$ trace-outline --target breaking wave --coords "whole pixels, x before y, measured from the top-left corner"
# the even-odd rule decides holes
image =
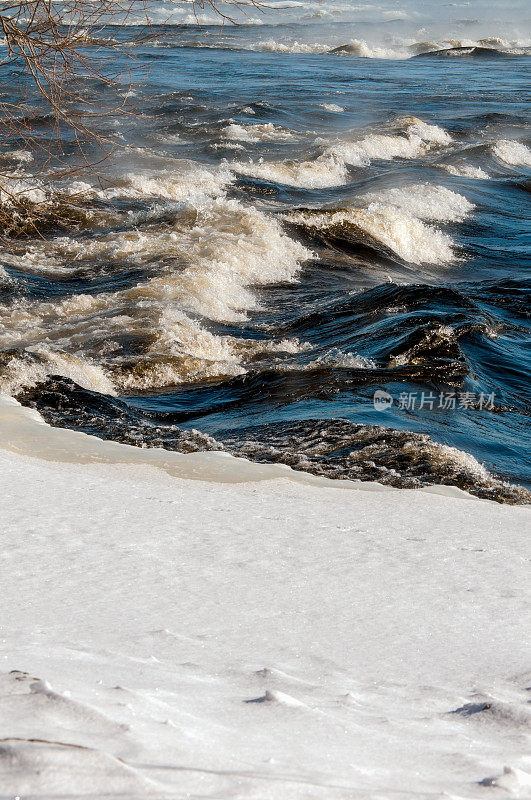
[[[364,195],[364,199],[380,205],[391,205],[419,219],[444,223],[455,222],[462,222],[474,209],[474,205],[464,196],[445,187],[427,183],[392,188],[375,194]]]
[[[0,306],[1,346],[10,355],[0,372],[0,387],[11,393],[42,380],[47,375],[64,375],[81,386],[109,394],[119,389],[144,389],[211,377],[240,375],[245,371],[245,363],[268,351],[296,352],[298,342],[253,340],[214,333],[208,327],[209,322],[245,321],[247,313],[260,305],[253,287],[295,280],[302,262],[312,258],[312,252],[284,233],[278,220],[225,195],[224,188],[231,177],[227,170],[213,171],[184,164],[181,173],[128,174],[118,178],[113,186],[101,189],[77,182],[69,188],[79,197],[102,200],[125,198],[171,201],[170,205],[151,205],[148,211],[106,213],[106,221],[112,220],[111,230],[94,230],[90,237],[63,236],[31,242],[20,252],[5,252],[2,257],[6,268],[24,269],[28,275],[50,275],[72,280],[81,272],[104,266],[114,282],[130,284],[113,291],[74,294],[60,299],[16,296]],[[137,278],[126,278],[132,269]]]
[[[280,161],[265,161],[261,158],[257,161],[237,162],[231,163],[231,168],[237,173],[270,182],[296,186],[309,189],[324,188],[344,184],[348,178],[348,168],[343,160],[331,153],[322,155],[313,160],[296,161],[292,160]]]
[[[294,138],[294,134],[290,131],[281,128],[271,123],[240,125],[232,122],[222,130],[223,137],[232,140],[248,142],[277,141],[281,142],[288,141]]]
[[[318,54],[325,54],[329,53],[331,49],[329,45],[316,43],[312,44],[305,43],[301,43],[297,41],[287,43],[273,40],[265,40],[249,46],[249,49],[261,52],[283,53]]]
[[[122,198],[140,199],[151,198],[159,198],[178,202],[219,196],[232,181],[233,177],[228,169],[223,167],[210,168],[201,166],[194,161],[180,160],[173,160],[171,167],[167,166],[156,173],[152,171],[126,173],[113,179],[112,186],[102,189],[82,181],[74,181],[69,188],[70,193],[88,197],[96,197],[103,200],[110,200]]]
[[[452,143],[452,137],[439,126],[428,124],[417,118],[413,116],[398,118],[387,133],[371,133],[353,141],[338,141],[326,147],[322,153],[312,160],[254,161],[230,163],[230,167],[238,173],[262,180],[311,189],[338,186],[348,181],[348,166],[361,167],[368,167],[373,160],[414,159],[422,156],[437,148],[443,148]]]
[[[392,189],[360,198],[367,203],[366,207],[323,211],[315,210],[305,210],[289,213],[285,217],[288,222],[301,228],[311,235],[316,235],[323,241],[337,245],[359,241],[369,247],[372,240],[376,252],[381,244],[405,262],[416,264],[428,263],[442,265],[454,261],[456,257],[454,242],[449,235],[432,226],[425,224],[425,220],[445,223],[462,221],[475,207],[464,197],[443,187],[422,184]]]
[[[325,41],[304,41],[293,38],[271,38],[248,42],[237,39],[226,40],[220,36],[198,39],[191,39],[187,36],[177,41],[173,32],[169,32],[166,37],[160,34],[153,39],[152,46],[159,47],[177,47],[214,48],[234,50],[245,50],[264,53],[336,56],[370,59],[395,60],[404,60],[417,57],[454,58],[491,58],[528,56],[531,52],[530,40],[505,39],[498,37],[489,37],[477,39],[463,38],[456,38],[416,41],[411,38],[394,37],[391,44],[376,42],[358,38],[345,42],[333,44]],[[258,24],[258,20],[247,19],[246,25]],[[204,20],[201,24],[207,25],[222,24]],[[186,24],[191,24],[191,20],[182,20]]]
[[[367,166],[374,160],[391,160],[395,158],[411,159],[419,157],[435,147],[443,147],[449,145],[452,141],[452,137],[440,127],[428,124],[414,117],[405,117],[397,120],[394,126],[400,132],[382,134],[372,133],[362,139],[352,142],[341,142],[330,147],[327,152],[353,166]]]
[[[527,166],[531,167],[531,150],[525,144],[512,140],[500,140],[492,146],[492,150],[495,156],[503,162],[512,166],[517,165]]]
[[[469,164],[462,164],[439,163],[437,166],[445,171],[452,176],[468,178],[480,180],[487,180],[491,177],[482,168]]]

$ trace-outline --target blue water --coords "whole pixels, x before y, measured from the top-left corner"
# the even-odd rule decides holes
[[[96,215],[71,228],[18,244],[17,256],[3,258],[9,278],[2,305],[5,361],[13,374],[13,358],[45,373],[12,389],[23,401],[35,405],[51,422],[138,444],[185,449],[220,447],[261,460],[279,460],[298,468],[340,477],[360,477],[405,486],[445,481],[503,501],[525,498],[498,481],[530,486],[529,441],[529,178],[531,159],[528,109],[531,57],[508,43],[494,52],[413,58],[411,45],[379,41],[395,58],[361,58],[355,53],[277,52],[304,41],[332,48],[353,39],[335,24],[323,30],[290,24],[223,29],[159,26],[148,41],[136,44],[130,112],[100,120],[100,129],[118,136],[116,150],[95,176],[82,177],[92,188],[83,202]],[[132,26],[105,30],[100,35],[129,42],[139,31]],[[204,192],[196,170],[229,177]],[[373,402],[376,390],[387,392],[394,404],[380,411]],[[88,367],[95,366],[109,383],[95,380]],[[263,43],[275,40],[276,52],[266,52]]]

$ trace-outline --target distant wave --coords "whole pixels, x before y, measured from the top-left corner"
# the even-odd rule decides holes
[[[520,56],[531,55],[531,48],[528,43],[511,42],[495,37],[478,40],[453,40],[412,42],[408,41],[391,46],[371,43],[364,40],[354,39],[347,43],[336,46],[329,46],[319,43],[313,45],[296,42],[289,44],[281,42],[268,41],[253,45],[251,49],[264,50],[275,52],[308,53],[318,54],[323,53],[341,56],[350,56],[364,58],[387,59],[405,59],[422,56],[465,56],[485,57]]]
[[[176,26],[167,28],[159,33],[155,26],[149,45],[161,48],[189,47],[215,49],[243,50],[284,54],[323,55],[377,59],[400,60],[418,57],[457,58],[493,58],[525,56],[531,55],[531,46],[529,41],[505,40],[499,37],[489,37],[477,40],[469,39],[450,39],[414,41],[410,38],[388,44],[373,42],[356,38],[346,42],[333,44],[325,41],[313,42],[282,38],[261,39],[257,41],[244,41],[227,36],[226,30],[208,37],[192,38],[188,36],[180,38],[180,33],[191,32],[191,26],[187,23],[183,32]],[[252,26],[254,21],[248,20],[246,24]],[[255,20],[254,25],[258,24],[259,20]],[[208,27],[210,23],[203,22]]]
[[[445,58],[449,59],[462,58],[479,58],[483,59],[496,58],[513,58],[517,55],[510,51],[501,50],[494,48],[490,48],[475,46],[470,47],[456,47],[440,49],[417,54],[413,58]]]

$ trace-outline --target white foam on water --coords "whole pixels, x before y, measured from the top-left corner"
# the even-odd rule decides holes
[[[322,230],[338,225],[352,225],[358,227],[393,251],[406,262],[419,265],[425,263],[443,265],[455,261],[452,237],[436,228],[428,225],[404,209],[378,202],[373,202],[366,208],[356,208],[329,213],[308,215],[304,212],[296,212],[285,217],[291,222]]]
[[[231,123],[222,130],[223,137],[230,140],[242,141],[254,143],[264,141],[288,141],[294,138],[293,133],[287,130],[270,123],[252,124],[243,125],[235,123]]]
[[[154,264],[166,263],[161,273],[128,289],[91,295],[78,295],[60,300],[21,299],[0,310],[2,348],[30,349],[43,342],[52,351],[36,363],[22,364],[5,377],[5,391],[15,391],[17,386],[30,385],[50,374],[61,374],[88,388],[110,394],[114,386],[146,388],[219,375],[238,375],[245,371],[244,362],[256,352],[296,351],[299,343],[257,342],[216,335],[194,317],[198,315],[217,322],[244,320],[248,312],[260,305],[253,287],[294,280],[303,261],[313,257],[311,252],[283,232],[278,221],[257,210],[221,196],[214,198],[205,196],[182,207],[174,222],[139,230],[131,228],[80,239],[65,236],[33,245],[25,263],[34,270],[44,261],[45,271],[78,270],[84,263],[96,261],[149,268]],[[145,364],[121,367],[125,359],[118,344],[124,332],[148,344],[144,346]],[[95,359],[103,366],[98,374],[78,360],[92,364]],[[154,192],[153,187],[142,182],[141,191]],[[73,362],[70,353],[75,351],[78,361]]]
[[[10,313],[2,312],[0,319],[11,335],[1,342],[4,348],[11,347],[20,351],[0,367],[0,391],[11,394],[36,385],[51,375],[62,375],[87,389],[114,396],[116,389],[147,389],[213,377],[242,375],[246,370],[245,364],[258,354],[277,353],[294,353],[307,349],[308,345],[295,339],[273,340],[259,340],[217,335],[209,331],[203,324],[160,296],[149,297],[138,288],[127,292],[86,296],[60,302],[15,307]],[[141,353],[132,360],[120,351],[116,343],[123,334],[139,338],[146,343]]]
[[[339,348],[334,347],[322,355],[305,364],[279,364],[276,368],[280,370],[290,370],[309,371],[321,368],[367,369],[374,369],[376,366],[372,360],[355,353],[345,352]]]
[[[289,160],[272,162],[263,160],[231,163],[231,168],[239,173],[262,180],[310,189],[338,186],[346,182],[348,175],[348,170],[343,160],[331,153],[319,156],[313,160],[297,161]]]
[[[262,41],[256,44],[250,45],[248,49],[262,52],[283,53],[288,54],[292,53],[309,54],[326,54],[331,50],[330,45],[319,43],[308,44],[296,41],[292,42],[280,42],[272,39],[270,40]]]
[[[476,39],[465,39],[454,38],[444,40],[437,48],[470,48],[481,47],[511,54],[518,55],[525,54],[529,48],[530,42],[529,38],[525,39],[513,39],[509,40],[496,36]]]
[[[444,164],[442,163],[435,165],[453,176],[481,180],[487,180],[491,178],[482,168],[467,164]]]
[[[19,149],[6,152],[5,156],[20,163],[29,163],[34,160],[34,156],[29,150],[23,149]]]
[[[308,345],[293,339],[277,341],[247,339],[216,335],[205,329],[201,324],[184,313],[171,307],[165,307],[159,318],[155,337],[143,360],[138,361],[132,366],[121,367],[119,362],[109,370],[114,382],[122,389],[148,389],[179,384],[207,378],[232,377],[245,374],[247,370],[246,363],[260,354],[275,353],[296,353],[307,349]]]
[[[224,140],[225,141],[211,143],[210,146],[213,150],[224,150],[241,151],[245,151],[245,146],[234,141]]]
[[[395,125],[404,129],[407,135],[414,135],[419,136],[427,145],[436,145],[445,146],[450,144],[453,140],[449,133],[439,126],[427,123],[420,119],[414,116],[407,115],[399,118],[395,121]]]
[[[442,265],[454,261],[455,257],[452,238],[436,228],[427,225],[406,211],[382,204],[371,203],[367,210],[360,210],[354,213],[354,222],[394,251],[407,262],[416,264],[429,263]]]
[[[432,40],[419,41],[421,42],[414,41],[410,41],[407,45],[409,51],[414,55],[421,54],[436,50],[441,49],[441,45]]]
[[[89,389],[112,395],[117,387],[145,389],[205,377],[239,375],[246,370],[246,361],[258,352],[298,352],[302,345],[295,340],[265,343],[216,335],[197,316],[218,322],[242,321],[259,303],[254,287],[294,280],[302,262],[313,257],[311,252],[283,232],[277,220],[224,195],[235,175],[227,163],[212,169],[186,160],[176,160],[162,171],[144,170],[119,176],[105,189],[78,180],[69,187],[71,195],[108,200],[120,198],[171,201],[172,221],[151,225],[169,208],[163,202],[144,212],[114,212],[117,223],[125,218],[128,226],[143,223],[143,229],[128,227],[79,239],[68,235],[30,244],[23,255],[5,254],[5,259],[20,268],[66,275],[93,261],[133,265],[147,270],[145,281],[122,291],[70,297],[62,300],[21,299],[2,309],[3,346],[32,352],[38,359],[16,359],[4,373],[3,384],[7,391],[34,384],[52,374],[60,374]],[[446,234],[424,224],[422,220],[457,221],[472,208],[466,199],[441,187],[418,185],[367,196],[368,207],[325,215],[323,225],[352,222],[412,263],[445,263],[453,259],[452,241]],[[327,151],[313,160],[232,165],[232,169],[258,177],[312,188],[342,184],[349,176],[344,160]],[[395,138],[405,147],[447,143],[449,134],[412,116],[397,120],[394,127],[405,130],[405,136],[371,134],[362,141],[366,154],[381,153]],[[125,332],[146,344],[135,364],[120,353],[119,341]],[[265,141],[283,130],[271,125],[239,126],[251,136],[259,130]],[[371,366],[351,354],[335,355],[337,366]],[[157,276],[148,277],[155,264]],[[314,216],[309,224],[319,224]]]
[[[507,164],[516,166],[520,165],[525,166],[531,166],[531,150],[524,144],[514,140],[500,140],[491,146],[495,156]]]
[[[443,187],[427,183],[423,183],[389,189],[378,193],[366,195],[363,199],[385,205],[390,205],[403,210],[421,220],[444,222],[462,222],[466,216],[474,210],[474,205],[462,195]]]
[[[312,257],[311,252],[284,234],[276,220],[251,207],[247,207],[235,200],[218,198],[198,212],[198,218],[191,229],[175,230],[165,236],[168,247],[175,247],[190,263],[183,271],[155,278],[142,291],[158,294],[167,299],[179,299],[186,309],[218,321],[234,321],[244,319],[247,311],[259,305],[250,287],[294,280],[302,262]]]
[[[40,360],[33,361],[14,355],[0,371],[0,391],[10,395],[16,394],[22,389],[30,388],[44,381],[49,375],[60,375],[70,379],[83,388],[108,395],[116,395],[116,390],[112,382],[102,367],[83,358],[65,351],[55,351],[48,347],[42,345],[29,348],[27,352],[40,356]]]
[[[445,187],[424,183],[396,187],[360,197],[360,203],[368,204],[363,208],[354,208],[332,212],[314,213],[296,212],[286,215],[289,221],[303,224],[307,227],[325,229],[338,224],[351,224],[357,226],[388,247],[407,262],[416,264],[429,263],[442,265],[455,261],[454,243],[450,235],[425,222],[437,222],[441,223],[462,222],[475,206],[464,196]]]
[[[295,41],[278,41],[274,39],[269,39],[250,45],[245,48],[255,51],[288,54],[325,55],[332,54],[336,56],[352,56],[362,58],[403,60],[408,58],[412,55],[403,44],[396,47],[386,47],[368,42],[361,39],[353,39],[347,43],[337,46],[322,42],[315,42],[311,43]]]
[[[505,40],[498,37],[489,37],[484,39],[452,39],[430,40],[417,42],[407,38],[402,40],[398,39],[390,46],[361,39],[355,38],[343,44],[331,44],[324,42],[301,42],[297,40],[290,41],[273,39],[265,40],[245,46],[245,49],[282,54],[325,55],[331,54],[335,56],[390,60],[406,60],[415,55],[451,48],[466,48],[470,51],[476,47],[490,48],[498,51],[516,55],[527,54],[529,47],[529,40]],[[464,53],[455,52],[456,57]]]
[[[111,187],[101,189],[85,182],[75,181],[69,187],[70,193],[96,197],[106,200],[124,198],[141,199],[158,198],[176,201],[180,201],[207,196],[219,196],[234,179],[226,165],[216,168],[208,168],[191,161],[175,160],[172,167],[155,172],[151,170],[124,174],[115,178]]]
[[[46,312],[39,303],[25,309],[17,308],[8,315],[2,312],[2,323],[11,326],[9,339],[2,343],[4,347],[11,345],[21,352],[0,366],[0,390],[11,395],[42,382],[50,375],[59,375],[70,379],[84,388],[113,396],[117,389],[148,389],[213,377],[228,377],[243,374],[246,370],[246,364],[259,354],[276,353],[296,353],[309,347],[296,339],[278,340],[257,340],[218,335],[211,332],[200,322],[160,297],[150,300],[125,292],[84,297],[79,303],[48,303]],[[133,359],[122,353],[116,343],[123,334],[141,339],[146,345]]]
[[[254,51],[285,54],[321,55],[387,60],[406,60],[417,55],[453,48],[462,48],[461,50],[448,54],[457,58],[470,52],[477,47],[489,48],[505,54],[524,55],[529,53],[529,40],[504,40],[496,36],[484,39],[452,39],[430,40],[417,42],[409,38],[395,40],[391,46],[356,38],[344,44],[336,43],[291,41],[270,39],[247,45],[242,48]]]
[[[450,135],[438,126],[428,124],[414,117],[404,117],[396,121],[395,127],[402,129],[404,133],[372,133],[358,140],[350,142],[346,141],[334,144],[325,151],[353,166],[367,166],[374,160],[391,160],[396,158],[413,159],[427,153],[435,147],[449,145],[452,140]]]
[[[80,251],[77,247],[72,252],[72,258],[67,260],[62,257],[63,253],[58,251],[58,244],[70,241],[67,236],[50,241],[44,240],[29,244],[25,244],[24,252],[10,251],[1,251],[1,257],[5,264],[23,270],[27,270],[44,275],[58,275],[67,276],[79,269],[74,260]]]
[[[332,113],[341,113],[345,111],[345,108],[336,104],[330,103],[323,103],[318,107],[323,108],[323,109]]]
[[[178,309],[168,306],[163,308],[157,320],[153,342],[146,354],[147,358],[137,361],[133,367],[121,368],[119,361],[111,372],[114,379],[121,389],[147,389],[157,386],[174,385],[199,378],[223,376],[235,376],[244,373],[241,356],[237,349],[237,340],[231,337],[215,335],[204,328],[201,324]]]
[[[338,141],[330,145],[318,156],[312,160],[254,161],[230,163],[230,167],[236,172],[263,180],[311,189],[337,186],[346,182],[348,178],[348,165],[362,167],[369,166],[372,160],[391,160],[395,158],[413,159],[422,156],[437,147],[444,147],[452,142],[451,136],[439,126],[429,124],[413,116],[398,118],[393,125],[394,133],[371,133],[355,141]]]
[[[485,47],[492,47],[498,49],[508,49],[512,46],[510,42],[500,37],[486,37],[478,40],[478,44]]]
[[[412,139],[401,136],[392,136],[384,134],[372,134],[364,139],[354,142],[342,142],[332,146],[329,151],[337,158],[341,159],[351,166],[364,167],[369,166],[372,160],[391,160],[395,158],[413,159],[425,149],[422,141],[417,137]]]
[[[0,204],[9,207],[19,203],[34,205],[41,205],[47,202],[49,198],[43,183],[39,179],[26,175],[22,170],[8,175],[2,176],[2,182],[0,186]]]
[[[198,13],[194,12],[180,18],[176,24],[194,26],[209,26],[222,27],[227,24],[227,16],[220,14],[215,14],[211,15]],[[256,17],[245,16],[242,20],[238,20],[238,24],[249,26],[260,26],[264,24],[264,20]],[[184,9],[174,8],[171,13],[184,14]],[[145,16],[141,24],[146,24]],[[152,16],[151,10],[148,16]],[[159,20],[164,23],[162,18]]]
[[[347,56],[354,56],[362,58],[399,60],[408,59],[411,55],[406,48],[402,46],[390,48],[372,44],[364,40],[354,39],[337,49],[334,55]]]

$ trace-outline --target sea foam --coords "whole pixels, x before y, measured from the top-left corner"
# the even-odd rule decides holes
[[[525,166],[531,166],[531,150],[525,144],[512,140],[498,140],[492,147],[493,154],[502,161],[512,166],[520,165]]]
[[[443,222],[461,222],[474,209],[474,205],[462,195],[446,188],[428,183],[422,183],[393,188],[365,196],[365,200],[396,207],[422,220]]]
[[[428,124],[414,117],[408,117],[397,119],[394,127],[401,129],[399,133],[372,133],[358,140],[351,142],[346,141],[333,145],[325,151],[353,166],[367,166],[374,160],[391,160],[396,158],[411,159],[417,158],[437,146],[445,146],[451,143],[451,136],[439,126]]]
[[[222,130],[222,135],[226,138],[232,140],[249,142],[288,141],[294,137],[292,132],[279,127],[271,123],[253,124],[243,125],[232,122]]]
[[[213,334],[200,318],[220,322],[244,320],[248,312],[260,306],[253,287],[294,280],[302,262],[313,257],[311,251],[285,234],[277,220],[258,210],[226,198],[222,190],[225,178],[202,170],[207,176],[206,190],[212,193],[199,195],[198,170],[179,175],[128,175],[118,179],[114,186],[101,190],[75,185],[76,193],[84,189],[87,196],[184,198],[188,174],[193,176],[187,201],[174,206],[169,218],[161,224],[156,206],[149,212],[139,212],[137,219],[144,222],[143,228],[130,227],[97,233],[87,238],[65,236],[33,243],[26,251],[24,265],[34,272],[70,274],[94,264],[115,264],[115,271],[132,266],[145,270],[146,278],[130,288],[93,294],[79,294],[59,300],[18,299],[0,309],[1,346],[28,353],[2,370],[1,386],[9,393],[43,380],[50,373],[67,376],[83,387],[110,394],[119,388],[149,388],[205,377],[238,375],[245,371],[245,362],[261,351],[297,351],[298,342],[256,341]],[[120,344],[124,336],[137,343],[134,363],[124,352]],[[11,259],[20,269],[21,263],[14,254]],[[45,341],[46,352],[35,348]]]
[[[231,168],[238,173],[262,180],[310,189],[342,185],[348,179],[348,172],[345,162],[334,154],[330,153],[319,156],[313,160],[297,161],[293,160],[277,161],[265,161],[261,158],[257,161],[235,162],[231,164]]]
[[[277,161],[251,160],[247,162],[234,162],[229,165],[235,172],[268,181],[310,189],[337,186],[348,181],[348,166],[367,167],[374,160],[412,159],[421,157],[436,148],[440,148],[451,144],[452,138],[445,130],[438,126],[429,124],[413,116],[399,118],[390,126],[391,130],[382,133],[372,132],[353,141],[343,140],[329,144],[315,159]]]

